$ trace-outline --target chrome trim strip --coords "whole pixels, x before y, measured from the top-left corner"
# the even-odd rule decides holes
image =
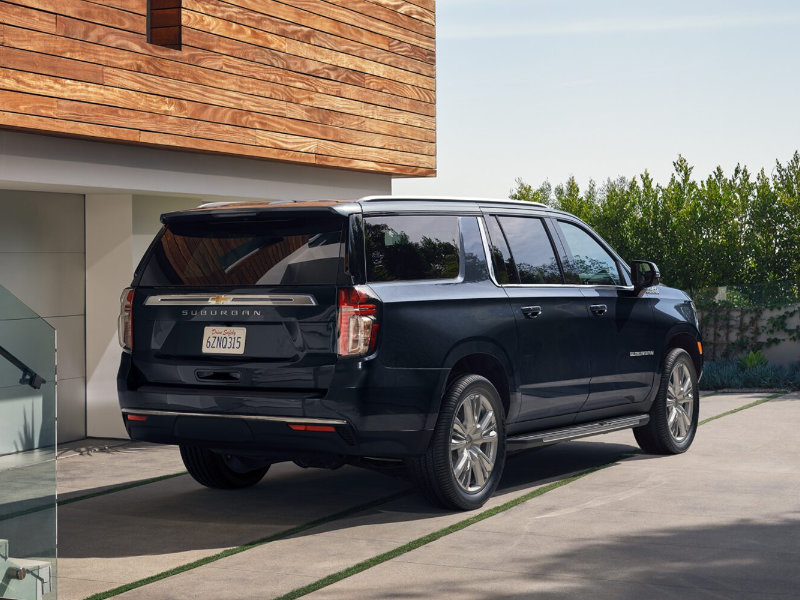
[[[493,261],[491,257],[491,252],[489,242],[488,230],[485,221],[485,215],[480,215],[478,218],[479,229],[481,234],[486,260],[489,272],[490,279],[495,286],[500,288],[503,287],[498,281],[495,274],[494,269]]]
[[[650,419],[648,414],[622,418],[592,423],[571,427],[511,437],[507,438],[507,443],[511,446],[541,445],[580,438],[645,425]]]
[[[145,301],[145,305],[152,306],[275,306],[317,306],[316,300],[311,295],[291,295],[287,294],[265,295],[225,294],[212,295],[206,294],[164,295],[149,296]]]
[[[151,410],[140,410],[124,408],[120,411],[124,414],[146,415],[155,416],[186,416],[231,419],[237,419],[304,424],[339,425],[348,425],[347,421],[335,419],[323,419],[303,417],[288,417],[266,416],[233,414],[203,413],[173,411]]]

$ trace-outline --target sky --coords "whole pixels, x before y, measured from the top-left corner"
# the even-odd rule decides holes
[[[547,180],[555,186],[573,175],[582,188],[592,179],[600,185],[609,178],[634,177],[646,170],[660,183],[667,183],[678,155],[686,156],[697,178],[705,178],[718,164],[728,173],[738,164],[772,173],[776,159],[785,163],[800,146],[800,1],[703,0],[662,2],[637,0],[437,0],[437,178],[394,179],[394,194],[506,197],[518,177],[535,186]]]

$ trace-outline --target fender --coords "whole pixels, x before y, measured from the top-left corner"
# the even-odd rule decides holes
[[[454,365],[462,359],[470,355],[481,354],[490,356],[499,362],[506,374],[509,390],[509,409],[506,417],[508,422],[512,422],[518,413],[520,404],[519,391],[519,374],[514,368],[507,351],[495,341],[488,338],[480,338],[476,337],[458,341],[448,352],[442,364],[442,373],[436,389],[435,395],[431,400],[431,409],[428,416],[434,420],[431,426],[435,426],[435,420],[438,416],[441,399],[446,391],[447,380]]]

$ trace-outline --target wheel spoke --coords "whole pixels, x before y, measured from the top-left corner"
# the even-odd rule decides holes
[[[473,448],[471,464],[473,473],[475,477],[475,483],[478,487],[482,487],[485,483],[488,476],[488,472],[482,460],[476,451]]]
[[[487,444],[496,444],[497,440],[497,433],[494,429],[487,432],[482,432],[479,442],[480,445]]]
[[[450,445],[450,451],[460,451],[466,448],[467,443],[465,439],[451,438]]]
[[[463,415],[464,413],[463,425],[466,432],[470,432],[474,429],[475,425],[474,405],[472,401],[473,397],[471,396],[464,401],[463,405]]]
[[[483,432],[494,430],[495,425],[494,414],[493,410],[488,410],[481,420],[478,426],[479,430]]]
[[[453,466],[453,472],[456,478],[460,480],[465,471],[469,465],[470,459],[467,451],[465,450],[459,453],[459,459],[457,463]]]
[[[466,429],[464,425],[458,417],[456,416],[453,423],[452,428],[454,433],[455,433],[462,438],[466,439],[467,433]]]

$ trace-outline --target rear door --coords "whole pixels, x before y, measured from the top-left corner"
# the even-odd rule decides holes
[[[147,384],[236,388],[268,388],[318,393],[327,388],[335,362],[335,321],[338,284],[349,281],[344,266],[346,218],[332,213],[279,214],[267,217],[233,218],[227,217],[175,219],[168,221],[138,268],[135,281],[133,363]]]
[[[561,417],[565,421],[579,410],[587,398],[590,376],[588,356],[583,338],[588,321],[584,299],[579,289],[563,285],[560,263],[543,219],[529,216],[487,215],[486,220],[495,275],[507,293],[516,320],[519,344],[518,362],[520,377],[521,405],[518,421]]]

